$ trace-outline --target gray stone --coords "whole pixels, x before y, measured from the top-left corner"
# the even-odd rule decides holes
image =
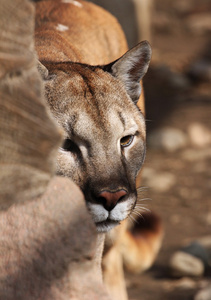
[[[188,133],[190,140],[194,146],[200,147],[204,147],[210,144],[211,144],[211,132],[208,128],[203,125],[199,123],[195,122],[196,123],[191,123],[188,127]],[[211,72],[211,69],[210,70]]]
[[[39,198],[27,201],[23,204],[14,205],[7,211],[0,211],[0,251],[1,255],[0,264],[0,272],[1,276],[0,287],[0,299],[9,300],[35,300],[39,299],[52,300],[77,300],[81,299],[86,300],[110,300],[102,283],[101,267],[98,261],[100,253],[96,249],[97,238],[96,229],[90,215],[87,210],[83,196],[81,192],[77,186],[67,178],[55,177],[50,182],[44,194]]]
[[[150,168],[144,168],[143,171],[142,175],[147,185],[148,186],[158,192],[163,192],[167,191],[176,183],[176,179],[175,175],[169,172],[157,172],[154,170]]]
[[[190,244],[182,248],[181,250],[186,253],[193,255],[193,256],[198,258],[203,262],[205,267],[207,267],[209,262],[209,259],[208,254],[206,250],[199,242],[195,241]]]
[[[196,80],[210,82],[211,80],[211,62],[209,61],[204,59],[196,62],[191,66],[189,72],[188,71],[189,76]]]
[[[174,8],[178,13],[182,13],[182,14],[186,13],[190,13],[193,7],[193,3],[190,1],[178,0],[172,3],[172,4]]]
[[[204,13],[202,14],[192,14],[190,17],[186,18],[186,24],[187,28],[195,34],[200,33],[210,32],[211,30],[210,13]]]
[[[209,236],[204,236],[198,239],[197,239],[200,244],[204,246],[203,247],[210,249],[211,249],[211,235],[207,235]]]
[[[189,148],[184,150],[182,154],[182,158],[190,162],[194,162],[205,161],[203,160],[211,158],[211,149],[207,147],[208,148],[201,148],[197,149]]]
[[[181,289],[185,290],[192,289],[196,288],[197,283],[196,282],[194,279],[186,277],[182,277],[184,278],[179,279],[176,283],[175,287]]]
[[[208,265],[210,269],[211,265],[211,236],[209,235],[210,236],[205,236],[198,239],[198,241],[206,250],[208,257]]]
[[[199,259],[190,254],[186,253],[182,251],[178,251],[173,254],[173,255],[170,260],[170,264],[171,272],[172,275],[178,277],[186,277],[184,276],[197,277],[202,276],[204,272],[204,267],[203,262]]]
[[[165,192],[169,190],[176,182],[176,179],[174,175],[168,172],[162,173],[160,173],[153,177],[149,180],[149,186],[156,190],[156,191],[161,192]]]
[[[211,298],[211,286],[209,286],[201,290],[195,295],[194,300],[210,300]]]
[[[174,128],[170,127],[166,127],[154,131],[154,132],[149,135],[148,142],[149,146],[153,147],[154,148],[163,149],[167,151],[172,152],[185,147],[187,144],[187,136],[181,130]]]

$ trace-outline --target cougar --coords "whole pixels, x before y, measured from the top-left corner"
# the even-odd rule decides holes
[[[141,80],[146,73],[150,62],[151,54],[151,48],[148,42],[144,41],[128,51],[127,44],[124,34],[117,20],[103,9],[89,2],[70,0],[54,1],[50,0],[36,3],[36,19],[35,44],[40,62],[38,66],[45,83],[45,94],[50,110],[63,132],[64,141],[58,152],[57,163],[57,174],[71,178],[83,191],[88,209],[96,226],[96,230],[101,237],[111,231],[113,241],[111,246],[108,239],[106,254],[115,244],[115,239],[119,241],[126,229],[125,221],[136,207],[137,197],[136,183],[138,174],[143,164],[146,150],[146,136],[145,121],[143,113],[143,100]],[[106,274],[105,279],[111,294],[118,299],[127,299],[122,273],[122,264],[118,259],[112,264],[112,269],[116,267],[117,286],[112,286],[112,275],[108,275],[111,267],[105,267],[110,263],[108,257],[104,269]],[[149,250],[152,263],[159,247],[156,243],[156,249]]]

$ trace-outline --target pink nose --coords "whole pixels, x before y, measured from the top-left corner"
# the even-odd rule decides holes
[[[122,189],[115,192],[106,191],[102,191],[98,196],[99,197],[98,199],[102,202],[104,207],[109,211],[110,211],[116,206],[117,202],[121,200],[127,193],[125,190]]]

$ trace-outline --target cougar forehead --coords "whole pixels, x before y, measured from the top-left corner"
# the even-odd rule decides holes
[[[66,134],[71,134],[83,138],[88,139],[91,133],[97,136],[100,134],[108,139],[111,137],[109,133],[116,131],[117,135],[118,129],[122,132],[132,128],[136,128],[138,127],[143,140],[145,139],[145,124],[144,119],[138,108],[133,103],[124,88],[122,83],[107,72],[105,72],[100,68],[93,68],[77,65],[62,64],[55,70],[51,71],[55,73],[56,79],[48,83],[50,86],[46,88],[47,96],[51,110],[59,123],[64,129]]]

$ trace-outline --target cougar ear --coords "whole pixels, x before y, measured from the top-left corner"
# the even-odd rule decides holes
[[[104,70],[110,72],[114,76],[121,80],[124,84],[127,92],[133,101],[137,103],[141,93],[141,88],[140,81],[147,72],[151,57],[151,47],[147,41],[143,41],[133,48],[125,53],[124,55],[117,60],[113,62],[108,65],[104,66]]]
[[[46,80],[48,77],[49,73],[47,68],[39,61],[37,61],[37,67],[38,71],[40,74],[43,80]]]

